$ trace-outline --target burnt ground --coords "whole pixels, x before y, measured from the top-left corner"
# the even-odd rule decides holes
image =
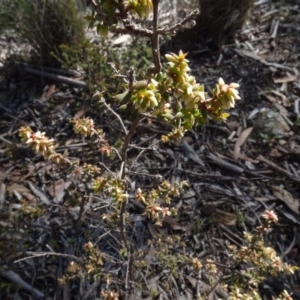
[[[177,218],[165,218],[162,227],[156,226],[142,214],[141,208],[130,201],[128,230],[134,250],[140,250],[148,261],[148,271],[142,272],[144,291],[135,294],[135,299],[152,299],[147,290],[156,291],[160,296],[154,299],[193,299],[200,293],[210,299],[229,297],[218,283],[224,278],[228,278],[230,259],[228,245],[243,246],[243,231],[250,231],[261,222],[261,215],[267,210],[274,210],[280,220],[266,236],[266,241],[284,261],[300,267],[299,243],[300,165],[299,103],[300,99],[300,5],[297,1],[273,2],[258,1],[242,31],[237,33],[232,43],[211,49],[209,40],[191,44],[186,40],[171,42],[167,46],[173,53],[179,49],[188,50],[192,72],[209,92],[221,76],[227,83],[239,82],[241,99],[233,110],[227,124],[210,123],[186,135],[185,140],[190,146],[157,143],[161,135],[168,132],[162,123],[145,118],[134,135],[128,156],[131,164],[128,170],[128,178],[132,191],[139,187],[146,191],[156,187],[162,178],[173,183],[177,180],[188,180],[190,187],[171,203],[180,211]],[[35,130],[45,131],[49,137],[55,138],[60,153],[66,153],[80,163],[93,163],[117,172],[120,167],[116,158],[106,159],[86,141],[74,135],[70,119],[82,116],[92,116],[96,124],[104,130],[110,143],[116,145],[121,138],[118,120],[104,108],[93,103],[91,96],[84,88],[34,75],[10,61],[9,68],[6,61],[0,72],[0,182],[0,250],[1,256],[0,299],[100,299],[100,292],[108,288],[124,292],[124,280],[126,273],[126,259],[119,253],[122,246],[118,231],[103,221],[102,216],[110,211],[109,199],[93,195],[88,184],[83,184],[70,177],[67,172],[35,155],[19,141],[18,131],[21,126],[30,126]],[[111,282],[74,279],[63,287],[57,282],[71,261],[84,256],[83,247],[90,240],[104,255],[104,270],[111,275]],[[300,299],[299,272],[292,276],[270,277],[259,287],[263,299],[269,299],[285,289],[294,294],[292,299]],[[197,277],[178,257],[181,253],[204,260],[211,259],[221,267],[213,281],[209,283],[204,275]],[[169,254],[177,255],[177,277],[167,269],[158,258],[162,248],[154,243],[158,238],[169,244]],[[68,74],[74,81],[76,73]]]

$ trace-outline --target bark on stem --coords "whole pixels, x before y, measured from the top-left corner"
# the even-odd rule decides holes
[[[125,201],[121,204],[120,213],[120,217],[119,221],[120,231],[121,237],[125,245],[127,251],[128,261],[128,265],[126,274],[125,287],[127,291],[129,287],[129,282],[131,281],[132,271],[132,261],[131,248],[126,235],[125,228],[126,220],[125,215],[126,211],[127,201]],[[122,161],[121,168],[121,180],[125,180],[125,169],[127,158],[127,152],[129,145],[129,144],[141,118],[141,115],[138,115],[137,117],[131,125],[130,129],[128,133],[125,138],[124,143],[122,147],[121,154]]]
[[[155,70],[155,74],[158,74],[161,70],[161,65],[159,47],[159,42],[158,23],[158,8],[159,0],[154,0],[152,1],[153,5],[153,26],[151,40],[152,52]]]

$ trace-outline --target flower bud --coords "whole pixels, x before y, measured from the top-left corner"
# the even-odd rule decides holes
[[[166,54],[165,56],[168,61],[174,63],[175,65],[178,61],[174,54]]]

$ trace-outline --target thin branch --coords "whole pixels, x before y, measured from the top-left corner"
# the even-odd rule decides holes
[[[199,10],[198,9],[194,9],[188,16],[187,15],[184,19],[170,27],[166,26],[162,28],[158,29],[158,33],[162,35],[169,34],[167,33],[172,33],[177,30],[181,27],[188,22],[192,20],[199,14]]]
[[[46,72],[42,70],[38,70],[24,66],[22,68],[27,72],[33,74],[47,78],[63,83],[81,88],[86,88],[87,86],[87,84],[85,82],[68,78],[64,76],[59,75]]]
[[[150,146],[146,148],[139,147],[132,145],[130,146],[133,148],[140,150],[139,154],[136,157],[132,163],[130,169],[132,169],[133,168],[135,164],[141,156],[145,151],[152,150],[153,148],[154,147],[160,143],[160,141],[159,141],[157,142],[156,142]]]
[[[161,65],[159,47],[159,42],[158,23],[158,5],[160,0],[154,0],[152,1],[153,5],[153,22],[152,20],[153,26],[151,38],[152,53],[154,62],[154,70],[155,74],[156,74],[160,73],[161,69]]]
[[[151,30],[143,28],[135,24],[133,24],[128,20],[122,20],[122,22],[124,26],[124,28],[117,26],[111,26],[110,30],[115,33],[126,34],[130,33],[131,34],[136,36],[140,36],[147,37],[151,38],[152,34],[153,34]]]
[[[95,0],[90,0],[89,3],[95,11],[96,12],[98,16],[108,24],[111,22],[109,21],[111,21],[101,9],[99,5],[97,4]]]
[[[119,152],[115,147],[111,147],[111,148],[117,155],[120,160],[122,160],[121,157],[121,156]]]
[[[300,182],[300,179],[295,177],[295,176],[286,170],[276,165],[276,164],[262,156],[263,155],[259,155],[257,158],[257,160],[266,164],[274,170],[285,175],[286,176],[290,179],[296,182]]]
[[[2,270],[1,269],[0,274],[1,276],[14,283],[18,286],[22,288],[28,292],[32,294],[32,296],[38,299],[44,298],[45,297],[44,293],[43,293],[36,289],[31,286],[21,278],[18,274],[11,270],[6,270],[8,271]]]
[[[125,245],[127,252],[128,260],[128,264],[126,274],[125,285],[126,291],[129,287],[129,281],[131,280],[132,272],[132,258],[131,251],[132,251],[125,232],[126,217],[125,216],[127,203],[127,199],[126,201],[122,202],[119,215],[120,217],[120,222],[119,224],[121,237]],[[125,169],[129,144],[137,128],[139,122],[142,116],[138,114],[138,116],[133,123],[132,123],[129,131],[125,138],[124,143],[121,150],[121,153],[122,163],[121,165],[120,176],[123,181],[125,178]]]
[[[139,122],[142,116],[140,114],[131,125],[130,129],[128,133],[125,138],[123,146],[121,150],[121,153],[122,161],[125,162],[127,157],[127,151],[129,146],[130,140],[131,142],[132,137],[136,130]],[[123,180],[125,174],[122,173],[121,179],[122,178]]]
[[[100,101],[100,103],[104,104],[105,107],[118,119],[125,134],[127,135],[128,133],[126,128],[120,116],[106,103],[105,99],[102,98]]]
[[[122,27],[115,25],[110,26],[110,31],[116,33],[123,34],[127,34],[129,33],[136,36],[141,36],[150,38],[153,43],[154,43],[154,47],[152,47],[152,50],[158,49],[158,41],[159,35],[164,35],[172,33],[179,29],[185,24],[190,21],[194,19],[199,13],[198,9],[193,10],[189,15],[179,22],[170,27],[158,28],[158,5],[161,0],[153,0],[153,26],[152,30],[145,28],[133,23],[128,17],[127,11],[123,10],[123,4],[121,3],[118,8],[121,16],[119,16],[124,27]],[[93,8],[100,17],[109,24],[111,20],[108,20],[106,15],[101,11],[99,7],[94,0],[91,0],[90,3]],[[155,66],[160,62],[155,60]],[[157,42],[157,48],[155,45]],[[154,58],[157,56],[153,56]]]
[[[62,253],[52,252],[38,252],[26,251],[25,254],[30,256],[25,257],[14,261],[14,263],[16,263],[24,261],[29,259],[36,258],[44,256],[57,256],[73,260],[78,262],[81,263],[84,261],[82,258],[76,257],[77,256]],[[121,261],[107,254],[102,252],[101,255],[111,261],[116,261],[119,263],[121,263]]]
[[[214,284],[211,288],[212,289],[208,292],[207,299],[213,299],[213,295],[217,288],[217,287],[221,281],[221,279],[222,279],[224,275],[221,273],[218,277],[218,278]]]
[[[24,254],[30,255],[32,255],[24,258],[19,259],[13,262],[16,263],[21,262],[29,259],[38,257],[50,255],[53,256],[58,256],[75,260],[81,262],[83,260],[75,256],[61,253],[51,252],[27,252]]]

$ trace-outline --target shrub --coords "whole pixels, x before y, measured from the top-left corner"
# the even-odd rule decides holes
[[[230,1],[210,0],[199,0],[200,14],[197,19],[196,31],[199,31],[199,33],[204,34],[210,37],[219,39],[224,40],[227,38],[231,38],[236,31],[242,28],[247,18],[249,10],[253,6],[254,0],[234,0]]]
[[[149,243],[149,250],[153,244],[158,254],[156,258],[159,263],[150,270],[152,264],[147,264],[145,257],[150,251],[140,249],[134,244],[129,227],[130,222],[128,205],[129,197],[129,185],[126,176],[126,167],[130,166],[127,156],[131,140],[142,117],[157,118],[173,129],[166,135],[161,137],[162,142],[182,138],[187,131],[210,120],[226,120],[229,114],[224,111],[233,107],[239,96],[236,83],[227,84],[220,78],[209,97],[202,86],[189,73],[187,54],[181,51],[177,54],[166,54],[166,65],[161,65],[159,51],[159,34],[167,34],[170,28],[159,30],[157,22],[158,0],[130,0],[122,2],[104,0],[92,1],[95,10],[88,18],[91,26],[96,26],[99,32],[106,36],[109,30],[141,35],[150,38],[154,64],[142,80],[136,80],[134,69],[130,68],[127,75],[119,74],[124,81],[124,91],[113,98],[118,102],[131,111],[132,120],[127,128],[121,117],[110,105],[111,99],[104,99],[102,91],[96,92],[93,97],[119,122],[123,137],[120,149],[111,146],[105,137],[105,131],[99,128],[91,118],[73,119],[73,132],[93,141],[92,145],[97,144],[102,157],[109,156],[114,153],[119,166],[119,173],[115,174],[104,165],[109,174],[105,174],[97,165],[72,161],[65,155],[57,153],[54,140],[39,131],[35,132],[30,127],[21,127],[20,132],[21,140],[46,159],[52,161],[71,173],[77,182],[88,182],[95,194],[101,195],[101,199],[111,199],[111,205],[103,205],[101,213],[102,219],[111,230],[118,233],[117,238],[121,240],[118,256],[123,258],[122,267],[125,271],[124,286],[126,292],[130,290],[134,281],[142,290],[144,285],[143,276],[155,271],[161,272],[166,271],[176,278],[181,265],[188,265],[192,274],[196,279],[202,271],[209,285],[213,284],[217,270],[216,263],[210,259],[203,260],[186,255],[184,249],[181,253],[173,251],[171,245],[178,243],[183,250],[186,246],[180,241],[180,237],[172,236],[163,240],[159,235]],[[232,258],[234,265],[230,266],[231,270],[250,261],[254,266],[251,272],[239,272],[237,279],[230,282],[230,299],[259,299],[258,293],[252,288],[269,273],[276,274],[281,271],[286,271],[291,273],[295,270],[280,260],[273,249],[264,244],[263,235],[277,218],[273,212],[266,212],[264,225],[256,228],[255,235],[245,234],[246,244],[240,250],[232,246]],[[122,265],[90,241],[84,245],[85,254],[70,264],[60,282],[64,285],[68,280],[78,277],[88,280],[102,280],[103,284],[102,299],[120,299],[119,291],[109,289],[109,283],[115,274],[104,268],[106,262],[114,263],[117,268]],[[166,216],[174,216],[178,213],[172,202],[188,184],[187,182],[177,182],[173,184],[163,181],[149,192],[138,187],[135,191],[135,200],[148,219],[159,226]],[[141,18],[148,17],[153,10],[153,29],[138,27],[132,21],[135,15]],[[149,295],[157,296],[158,291],[149,288]],[[253,282],[250,289],[246,280],[250,277]],[[167,290],[170,283],[167,278],[163,283]],[[235,279],[234,271],[231,278]]]
[[[60,52],[59,45],[66,44],[70,46],[78,44],[85,39],[84,31],[85,27],[83,18],[78,13],[79,7],[83,8],[83,1],[79,0],[48,0],[9,0],[11,1],[2,0],[0,3],[0,31],[7,29],[13,29],[26,41],[30,44],[32,48],[38,63],[43,65],[52,66],[58,64],[57,60],[53,57],[53,53],[59,56]]]

